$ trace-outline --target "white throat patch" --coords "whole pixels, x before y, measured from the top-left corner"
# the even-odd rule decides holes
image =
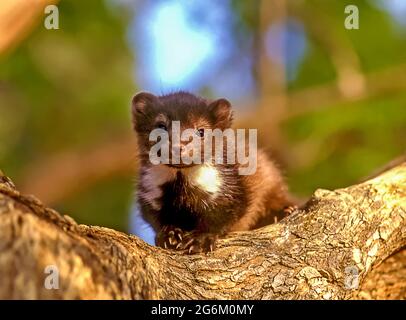
[[[156,200],[162,196],[162,191],[161,186],[166,183],[175,180],[177,170],[163,165],[159,165],[148,168],[146,173],[143,177],[143,182],[146,187],[146,189],[142,195],[144,199],[148,201],[155,209],[159,209],[159,205]],[[200,189],[213,195],[220,191],[222,183],[222,179],[220,174],[216,168],[210,165],[200,165],[189,168],[180,169],[188,181]]]
[[[203,190],[210,193],[215,193],[219,191],[221,186],[221,177],[219,173],[213,166],[207,165],[203,165],[192,169],[188,175],[190,182],[194,184]]]

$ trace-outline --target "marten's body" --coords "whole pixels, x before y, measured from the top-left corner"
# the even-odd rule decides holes
[[[158,97],[145,93],[137,94],[133,99],[133,112],[134,128],[137,134],[140,164],[138,199],[144,219],[151,224],[157,233],[156,243],[163,247],[188,251],[189,253],[213,250],[217,236],[231,231],[249,230],[273,222],[283,216],[283,210],[292,204],[284,181],[279,170],[265,154],[259,150],[257,156],[257,171],[251,175],[240,175],[238,171],[240,164],[218,164],[206,163],[191,165],[152,164],[148,156],[151,145],[149,134],[154,128],[163,128],[169,131],[172,120],[180,121],[182,130],[189,128],[200,130],[218,128],[222,130],[231,127],[231,107],[227,100],[220,99],[208,104],[206,100],[184,92],[180,92]]]

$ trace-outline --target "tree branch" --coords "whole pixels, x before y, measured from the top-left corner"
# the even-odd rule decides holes
[[[362,299],[406,299],[406,249],[403,249],[387,259],[369,274],[362,285],[357,298]]]
[[[44,10],[47,5],[56,3],[57,0],[26,1],[24,0],[2,0],[0,3],[0,55],[14,48],[29,32],[39,21],[39,17],[44,14]]]
[[[219,241],[219,249],[206,255],[187,255],[150,246],[136,237],[102,227],[80,225],[67,216],[62,216],[55,211],[45,207],[34,197],[21,195],[6,177],[0,178],[0,280],[0,298],[67,298],[161,299],[337,299],[382,297],[367,286],[369,275],[374,276],[374,269],[393,253],[403,248],[406,243],[406,162],[373,179],[357,185],[333,191],[317,190],[305,208],[278,223],[254,231],[234,233]],[[59,271],[59,290],[49,290],[44,287],[45,269],[49,265],[56,265]],[[401,280],[393,269],[404,268],[402,256],[398,253],[395,260],[400,266],[387,269],[393,279],[389,282],[382,278],[385,274],[375,273],[380,280],[374,283],[393,286],[393,281]],[[404,295],[404,288],[397,289],[397,294]],[[362,290],[357,290],[357,280]]]

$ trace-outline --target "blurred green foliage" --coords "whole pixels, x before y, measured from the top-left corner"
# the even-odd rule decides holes
[[[61,1],[58,5],[61,17],[59,30],[47,30],[40,23],[32,34],[12,53],[0,59],[0,165],[7,174],[18,182],[24,172],[25,166],[38,159],[65,149],[103,142],[116,134],[130,129],[129,101],[135,89],[132,77],[133,57],[127,46],[125,37],[128,20],[124,11],[120,12],[118,8],[107,7],[104,2],[97,0],[85,1]],[[60,204],[59,208],[81,221],[100,223],[125,230],[127,210],[131,195],[128,178],[121,178],[122,184],[114,180],[105,182],[91,190]],[[117,213],[111,217],[106,216],[108,211]],[[114,210],[107,210],[116,204]],[[109,193],[110,197],[100,197]],[[89,203],[93,203],[93,207],[89,209]],[[107,201],[94,201],[95,198]]]
[[[63,15],[59,30],[49,31],[39,25],[23,43],[10,54],[0,57],[0,168],[17,181],[23,177],[25,167],[34,161],[67,149],[97,144],[131,129],[130,120],[129,101],[136,88],[132,78],[134,58],[126,43],[126,35],[129,18],[125,9],[97,0],[81,1],[61,1],[58,8]],[[288,120],[283,128],[289,143],[285,148],[297,150],[287,173],[292,190],[301,195],[308,195],[317,188],[335,188],[354,183],[391,159],[404,152],[406,148],[406,93],[399,92],[362,100],[338,104],[334,101],[317,111]],[[318,23],[317,15],[322,14],[329,25],[323,25],[327,38],[330,33],[344,36],[360,59],[362,72],[370,72],[396,65],[406,64],[406,31],[395,24],[389,14],[378,9],[368,1],[357,1],[360,11],[360,30],[346,31],[343,27],[345,1],[318,1],[301,1],[302,10],[315,11],[314,23]],[[57,207],[83,223],[103,225],[123,230],[127,229],[127,216],[133,193],[133,177],[123,175],[106,180],[63,201]],[[289,93],[316,85],[332,83],[336,80],[336,72],[329,52],[317,41],[308,35],[307,53],[299,68],[296,80],[289,84]],[[233,0],[233,5],[245,25],[252,30],[258,27],[257,11],[252,2]]]
[[[406,144],[406,93],[395,96],[340,105],[334,105],[326,109],[293,119],[287,125],[286,131],[292,144],[296,144],[306,141],[310,143],[305,145],[303,152],[310,152],[315,154],[311,163],[304,166],[298,166],[289,172],[292,190],[300,194],[308,194],[318,187],[330,189],[344,187],[365,177],[390,160],[405,152]]]
[[[331,188],[343,187],[358,181],[392,159],[406,151],[406,92],[397,92],[389,94],[384,92],[379,96],[364,100],[338,104],[333,100],[327,105],[320,106],[320,111],[315,112],[292,119],[285,124],[285,130],[291,146],[300,145],[301,154],[297,154],[298,157],[307,158],[306,153],[311,153],[310,161],[296,160],[300,164],[290,167],[288,175],[292,191],[302,195],[309,195],[316,187]],[[300,9],[311,13],[311,23],[318,24],[325,21],[329,25],[322,25],[326,38],[336,35],[348,42],[349,49],[354,51],[360,62],[361,71],[366,74],[395,66],[406,66],[406,28],[398,25],[389,14],[380,10],[369,1],[356,1],[360,16],[360,29],[347,31],[342,25],[345,17],[343,7],[355,1],[334,1],[310,0],[303,3]],[[309,46],[305,59],[300,66],[297,78],[289,86],[289,92],[294,92],[301,89],[334,82],[337,75],[331,59],[331,53],[318,41],[308,34]],[[313,104],[318,105],[317,95]],[[393,78],[394,82],[403,80]]]

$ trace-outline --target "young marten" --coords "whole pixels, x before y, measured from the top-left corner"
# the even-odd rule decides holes
[[[156,244],[165,248],[183,250],[189,253],[205,252],[214,250],[216,238],[227,232],[253,229],[276,221],[286,215],[285,210],[293,205],[283,178],[278,167],[259,149],[257,155],[256,172],[251,175],[239,175],[240,164],[217,163],[183,164],[152,164],[149,156],[152,145],[157,142],[150,142],[150,132],[157,128],[168,132],[169,144],[173,143],[171,132],[173,121],[180,121],[180,130],[193,129],[201,140],[205,139],[205,130],[224,129],[231,128],[232,120],[231,104],[225,99],[210,101],[186,92],[178,92],[160,96],[156,96],[150,93],[142,92],[133,97],[132,104],[133,125],[137,135],[140,167],[139,174],[138,200],[143,218],[156,230]]]

